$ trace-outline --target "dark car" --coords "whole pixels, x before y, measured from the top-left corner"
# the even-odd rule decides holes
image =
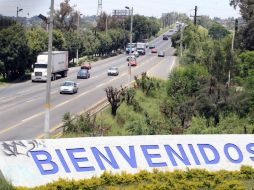
[[[89,70],[85,69],[80,69],[77,74],[77,79],[86,79],[90,78],[90,75]]]
[[[163,35],[163,40],[168,40],[168,35]]]

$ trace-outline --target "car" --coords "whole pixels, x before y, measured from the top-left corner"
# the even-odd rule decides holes
[[[165,57],[165,52],[164,51],[160,51],[158,54],[158,57]]]
[[[136,57],[139,57],[139,55],[138,51],[134,51],[133,55]]]
[[[65,81],[60,87],[60,94],[64,94],[65,93],[69,94],[73,94],[78,92],[78,86],[76,82],[72,81]]]
[[[154,49],[151,49],[151,53],[157,53],[157,49],[156,48],[152,48]]]
[[[77,74],[77,79],[86,79],[90,78],[90,73],[88,69],[80,69]]]
[[[151,44],[149,45],[149,49],[151,49],[155,48],[155,45]]]
[[[129,65],[132,66],[137,66],[137,63],[136,58],[135,60],[131,60],[128,64],[129,67]]]
[[[81,69],[86,69],[90,70],[91,68],[91,63],[85,63],[81,65]]]
[[[112,76],[111,75],[115,76],[119,75],[119,69],[116,67],[110,67],[108,70],[108,76]]]
[[[168,35],[163,35],[163,40],[168,40]]]
[[[174,32],[174,29],[169,29],[169,32]]]
[[[136,56],[132,54],[133,55],[128,56],[126,60],[129,61],[137,58],[136,57]]]

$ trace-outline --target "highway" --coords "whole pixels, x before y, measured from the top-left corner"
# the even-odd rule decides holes
[[[91,75],[91,79],[77,79],[76,77],[79,67],[69,68],[68,77],[52,81],[51,86],[51,111],[50,126],[52,128],[61,123],[63,115],[67,112],[73,114],[78,113],[87,108],[93,105],[106,97],[105,88],[109,86],[113,86],[118,88],[122,85],[128,84],[129,79],[127,62],[125,53],[117,56],[102,60],[92,63]],[[37,138],[43,134],[44,120],[44,108],[46,92],[46,83],[32,83],[30,80],[23,83],[12,84],[4,87],[0,87],[0,141],[31,139]],[[174,49],[171,46],[171,40],[162,40],[162,35],[152,41],[150,43],[155,44],[158,51],[162,50],[166,52],[166,57],[158,57],[157,54],[151,54],[148,48],[146,56],[141,56],[137,59],[138,65],[137,67],[132,67],[132,81],[135,75],[139,75],[143,72],[147,71],[149,75],[159,78],[166,78],[172,68],[175,61],[173,54]],[[77,82],[79,87],[79,93],[72,95],[63,95],[59,94],[59,87],[65,80],[72,80]],[[112,66],[115,66],[119,68],[119,76],[107,76],[107,69]]]

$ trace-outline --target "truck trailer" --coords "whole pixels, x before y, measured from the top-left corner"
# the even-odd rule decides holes
[[[146,43],[138,42],[137,45],[137,52],[141,55],[145,55],[146,53]]]
[[[51,76],[51,80],[55,80],[57,75],[61,75],[61,77],[67,77],[68,65],[68,51],[53,51],[52,53]],[[44,53],[40,53],[37,57],[37,61],[33,66],[33,72],[31,77],[32,81],[32,82],[37,81],[47,81],[47,76],[48,56],[48,52],[42,52]]]

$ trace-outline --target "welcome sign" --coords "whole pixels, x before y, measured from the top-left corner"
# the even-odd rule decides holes
[[[165,171],[172,171],[176,169],[185,170],[188,168],[193,168],[206,169],[210,171],[214,171],[223,169],[228,170],[239,170],[242,165],[254,166],[254,140],[253,135],[180,135],[173,136],[134,136],[112,137],[97,137],[44,140],[30,140],[1,142],[0,147],[0,169],[5,178],[10,181],[16,186],[24,186],[31,187],[45,184],[62,178],[71,179],[79,179],[90,178],[94,176],[99,176],[105,171],[110,171],[113,173],[120,173],[124,171],[128,173],[136,173],[142,170],[146,170],[151,171],[155,168]]]

